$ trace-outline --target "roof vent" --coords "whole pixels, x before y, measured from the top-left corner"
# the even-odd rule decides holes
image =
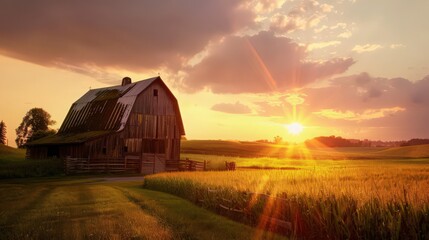
[[[132,83],[130,82],[132,82],[130,77],[124,77],[122,80],[122,86],[124,86],[130,84]]]

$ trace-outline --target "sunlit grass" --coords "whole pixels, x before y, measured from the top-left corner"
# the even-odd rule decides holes
[[[261,239],[285,239],[268,232],[263,232],[214,214],[175,196],[142,188],[142,182],[105,182],[100,179],[70,178],[60,179],[30,179],[0,180],[0,239],[219,239],[251,239],[255,232],[261,233]]]

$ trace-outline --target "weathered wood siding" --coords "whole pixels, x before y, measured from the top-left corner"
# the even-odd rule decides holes
[[[180,140],[179,123],[175,109],[174,100],[163,86],[159,83],[154,83],[142,92],[137,98],[131,113],[129,117],[128,122],[122,133],[124,144],[127,150],[126,154],[140,154],[142,161],[146,163],[142,165],[142,173],[151,173],[165,171],[165,162],[168,160],[179,160],[180,156]]]
[[[113,133],[84,143],[88,150],[88,155],[85,157],[89,157],[91,159],[111,159],[124,158],[124,147],[123,149],[124,144],[121,138],[121,133]]]

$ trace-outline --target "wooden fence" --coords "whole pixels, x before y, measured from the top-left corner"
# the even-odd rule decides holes
[[[141,169],[154,169],[154,159],[141,161],[139,156],[128,156],[124,159],[97,159],[79,158],[75,158],[67,157],[64,161],[65,174],[93,173],[117,173],[124,172],[135,173],[139,173]],[[205,171],[207,168],[207,162],[205,161],[202,162],[193,160],[186,159],[184,160],[171,160],[165,162],[165,171]]]
[[[293,228],[292,223],[281,218],[281,216],[276,216],[275,212],[279,209],[280,206],[285,205],[288,200],[283,198],[267,194],[250,192],[242,192],[244,198],[240,201],[237,201],[237,199],[232,200],[221,197],[217,197],[219,190],[211,189],[208,188],[207,191],[206,196],[212,196],[213,198],[217,198],[217,212],[222,215],[233,218],[246,219],[250,221],[256,217],[258,220],[258,227],[264,228],[268,228],[273,231],[278,232],[291,232]],[[251,208],[258,200],[263,200],[268,207],[266,211],[262,212],[259,216],[254,216],[254,213]],[[197,203],[204,205],[205,199],[197,199]],[[251,199],[249,200],[245,200],[243,199]],[[272,209],[268,208],[271,207]]]
[[[67,157],[64,162],[64,168],[66,174],[83,173],[108,173],[127,172],[134,173],[140,171],[140,162],[139,158],[129,158],[129,157],[121,159],[97,159],[79,158],[75,158]]]
[[[185,160],[173,161],[166,161],[166,171],[206,171],[207,169],[207,162],[205,161],[202,162],[188,159],[187,157]]]

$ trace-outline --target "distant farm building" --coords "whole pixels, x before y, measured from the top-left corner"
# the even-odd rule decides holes
[[[88,172],[95,171],[133,171],[147,174],[166,171],[166,162],[178,162],[180,158],[180,139],[185,133],[183,124],[177,100],[159,76],[152,78],[132,83],[130,78],[126,77],[122,81],[122,85],[90,90],[74,103],[71,107],[57,134],[31,142],[27,146],[27,157],[31,159],[60,158],[67,160],[72,172],[81,170],[85,168]]]

